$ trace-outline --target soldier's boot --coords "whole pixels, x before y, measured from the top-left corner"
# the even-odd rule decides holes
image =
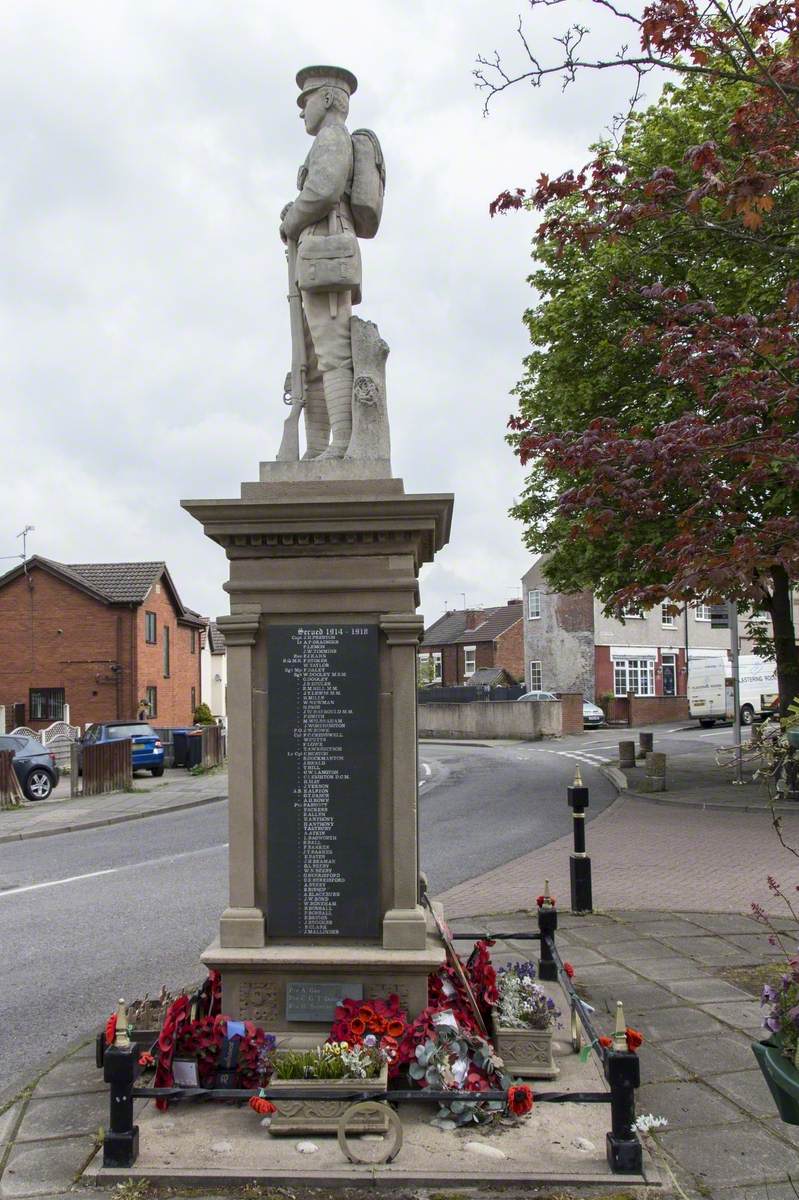
[[[331,444],[319,457],[325,459],[338,459],[343,458],[348,448],[352,433],[353,370],[348,368],[340,368],[324,373],[324,390],[328,416],[332,432]]]
[[[304,417],[307,449],[301,458],[305,460],[317,458],[328,446],[330,438],[330,425],[327,412],[323,382],[321,378],[307,385],[305,391]]]

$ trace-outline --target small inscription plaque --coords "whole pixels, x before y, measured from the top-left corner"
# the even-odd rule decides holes
[[[288,981],[286,987],[286,1021],[333,1022],[336,1007],[345,999],[363,1000],[363,982],[343,980],[316,982],[304,981]]]
[[[334,935],[359,938],[378,938],[380,932],[378,795],[379,785],[378,715],[378,630],[376,625],[270,625],[268,632],[268,923],[270,935],[284,937]]]

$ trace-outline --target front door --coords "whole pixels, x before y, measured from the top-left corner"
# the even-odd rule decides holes
[[[676,664],[674,655],[663,655],[662,662],[663,696],[672,696],[676,695]]]

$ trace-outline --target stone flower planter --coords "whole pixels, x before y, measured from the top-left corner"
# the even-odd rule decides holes
[[[517,1028],[498,1025],[493,1014],[490,1026],[491,1039],[498,1054],[503,1060],[507,1074],[521,1078],[548,1079],[555,1078],[560,1072],[554,1061],[552,1056],[553,1026],[543,1030],[530,1028]]]
[[[339,1119],[353,1101],[352,1096],[367,1093],[369,1098],[377,1099],[387,1091],[387,1065],[384,1064],[380,1075],[372,1079],[340,1079],[332,1080],[310,1079],[271,1079],[267,1085],[271,1101],[277,1110],[272,1117],[268,1132],[273,1135],[294,1134],[336,1134]],[[384,1133],[388,1131],[388,1115],[373,1114],[352,1123],[347,1132],[364,1133]],[[299,1090],[307,1091],[307,1100],[280,1100],[279,1091]],[[341,1100],[319,1100],[314,1098],[318,1093],[332,1090],[341,1095]]]
[[[778,1112],[783,1122],[794,1125],[799,1125],[799,1071],[783,1054],[777,1038],[770,1038],[764,1041],[752,1043],[753,1052],[775,1101]]]

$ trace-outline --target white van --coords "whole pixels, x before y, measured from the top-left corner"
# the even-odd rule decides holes
[[[732,664],[723,656],[692,659],[689,663],[688,688],[689,711],[691,718],[697,719],[702,727],[710,727],[718,720],[732,720],[734,716]],[[751,725],[756,718],[762,718],[773,713],[778,703],[778,687],[774,660],[765,661],[754,655],[742,655],[739,659],[739,692],[741,725]]]

